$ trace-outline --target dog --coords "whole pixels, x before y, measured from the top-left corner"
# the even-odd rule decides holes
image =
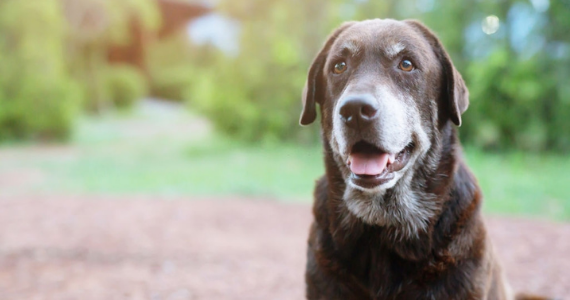
[[[308,126],[317,119],[317,103],[320,108],[325,175],[317,181],[314,194],[313,220],[308,241],[308,257],[305,275],[307,300],[416,299],[514,299],[495,254],[480,213],[482,194],[476,179],[462,159],[462,151],[455,126],[461,126],[462,116],[469,106],[469,93],[464,81],[436,35],[421,23],[413,20],[376,19],[343,24],[331,34],[311,65],[303,94],[303,108],[299,124]],[[521,295],[516,299],[532,299]]]

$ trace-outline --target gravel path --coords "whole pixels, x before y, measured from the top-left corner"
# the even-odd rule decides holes
[[[187,299],[303,299],[303,272],[305,260],[305,243],[310,219],[310,207],[305,204],[284,204],[266,200],[228,199],[174,199],[78,197],[38,197],[14,198],[0,197],[0,299],[154,299],[182,300]],[[570,297],[570,225],[516,219],[488,218],[488,227],[514,289],[563,297]]]

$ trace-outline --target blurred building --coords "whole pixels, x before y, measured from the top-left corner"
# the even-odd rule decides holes
[[[137,67],[146,73],[147,69],[145,63],[145,51],[149,42],[154,39],[163,39],[174,33],[186,28],[192,20],[210,12],[212,7],[205,2],[174,0],[157,0],[162,22],[157,32],[151,32],[143,27],[141,23],[135,19],[131,21],[131,39],[129,43],[125,45],[113,45],[108,50],[108,59],[110,63],[126,63]]]

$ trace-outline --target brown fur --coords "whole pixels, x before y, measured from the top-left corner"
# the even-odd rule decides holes
[[[462,159],[461,150],[454,125],[461,125],[461,115],[468,107],[468,92],[463,80],[435,35],[428,29],[416,21],[367,21],[368,23],[346,22],[331,35],[311,67],[303,97],[304,107],[300,123],[306,125],[316,120],[316,104],[320,104],[322,133],[326,174],[316,183],[313,213],[315,218],[310,230],[306,274],[307,298],[320,300],[409,299],[512,299],[488,238],[480,213],[482,195],[476,180]],[[331,52],[348,39],[364,46],[398,41],[405,37],[406,47],[422,64],[422,73],[413,78],[390,73],[392,69],[374,66],[369,63],[381,59],[362,49],[353,54],[355,69],[350,70],[350,83],[365,86],[361,81],[376,70],[386,70],[383,75],[374,77],[371,85],[386,84],[397,90],[403,87],[412,87],[405,91],[418,100],[414,103],[421,114],[421,125],[429,135],[430,147],[415,163],[410,188],[426,197],[417,201],[429,202],[434,211],[425,228],[410,235],[405,235],[397,223],[384,226],[364,222],[350,211],[346,206],[347,172],[331,139],[333,129],[334,107],[349,83],[330,77]],[[398,193],[388,188],[382,201],[401,201]],[[370,26],[384,26],[389,28],[380,38]],[[383,81],[382,76],[392,76],[393,81]],[[347,33],[356,23],[360,27]]]

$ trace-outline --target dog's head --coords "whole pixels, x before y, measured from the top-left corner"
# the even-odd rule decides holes
[[[412,179],[421,165],[436,168],[437,162],[428,160],[427,154],[438,140],[440,130],[450,121],[459,126],[461,122],[461,115],[468,107],[468,93],[463,80],[437,38],[432,32],[417,21],[376,20],[345,23],[332,34],[312,64],[303,94],[303,110],[300,121],[301,125],[308,125],[316,119],[316,104],[320,104],[324,139],[329,145],[346,185],[344,199],[349,210],[369,223],[382,225],[406,222],[407,218],[418,218],[423,221],[409,230],[414,230],[429,218],[430,203],[422,203],[412,185]],[[384,197],[388,192],[393,199],[389,200]]]

